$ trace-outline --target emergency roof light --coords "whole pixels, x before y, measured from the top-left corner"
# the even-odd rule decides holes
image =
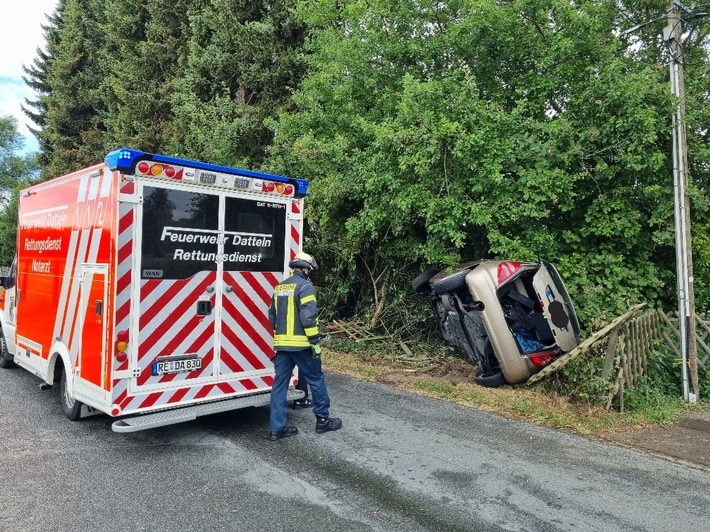
[[[271,188],[283,193],[287,193],[289,185],[293,187],[296,197],[305,197],[308,187],[308,180],[292,178],[275,174],[271,174],[232,167],[223,166],[157,154],[152,154],[127,148],[120,148],[109,153],[105,158],[106,163],[112,171],[119,171],[127,173],[134,173],[139,164],[148,164],[146,168],[141,167],[141,173],[148,173],[153,171],[158,173],[163,169],[167,177],[175,177],[173,166],[178,166],[251,178],[275,182]]]

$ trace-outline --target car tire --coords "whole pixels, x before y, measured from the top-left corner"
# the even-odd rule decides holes
[[[495,388],[499,387],[506,384],[505,378],[501,370],[490,375],[484,375],[483,370],[478,370],[474,377],[474,382],[482,387]]]
[[[440,270],[430,270],[418,276],[412,281],[412,285],[415,291],[421,293],[426,293],[430,292],[429,283],[430,279],[436,275]]]
[[[0,368],[7,369],[11,368],[15,366],[13,359],[8,351],[6,341],[4,336],[0,331]]]
[[[62,368],[60,380],[59,398],[62,411],[65,416],[70,420],[75,421],[79,419],[81,414],[81,408],[82,404],[69,395],[67,381],[66,371]]]
[[[455,291],[465,286],[465,276],[472,270],[466,269],[451,274],[438,279],[431,284],[431,288],[434,293],[440,295],[449,292]]]

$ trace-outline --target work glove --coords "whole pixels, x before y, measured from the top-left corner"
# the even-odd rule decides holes
[[[313,357],[318,358],[321,356],[322,349],[320,345],[321,344],[314,344],[311,346],[313,354]]]

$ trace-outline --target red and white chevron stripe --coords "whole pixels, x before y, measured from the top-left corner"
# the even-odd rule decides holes
[[[225,271],[221,276],[215,271],[206,271],[184,280],[140,280],[140,272],[134,271],[136,251],[134,247],[135,216],[133,203],[121,203],[119,209],[119,222],[116,309],[116,331],[130,331],[130,341],[137,353],[137,366],[133,367],[135,374],[128,375],[129,362],[112,361],[114,374],[112,394],[115,415],[165,408],[269,390],[273,383],[273,335],[268,319],[268,310],[274,286],[284,277],[282,272]],[[202,358],[202,369],[191,372],[153,376],[150,368],[158,356],[193,353]],[[287,230],[289,260],[301,249],[302,227],[302,199],[293,200]],[[207,316],[196,316],[195,307],[197,301],[206,297],[212,302],[213,312]],[[137,281],[140,285],[138,299],[132,302],[132,288]],[[132,193],[130,182],[122,191],[125,195]],[[216,288],[221,283],[220,290],[207,291],[208,287]]]

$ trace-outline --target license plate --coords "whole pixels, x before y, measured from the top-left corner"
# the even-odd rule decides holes
[[[159,361],[152,363],[152,375],[161,375],[175,373],[195,371],[201,369],[202,358],[192,358],[188,359],[183,359]]]

